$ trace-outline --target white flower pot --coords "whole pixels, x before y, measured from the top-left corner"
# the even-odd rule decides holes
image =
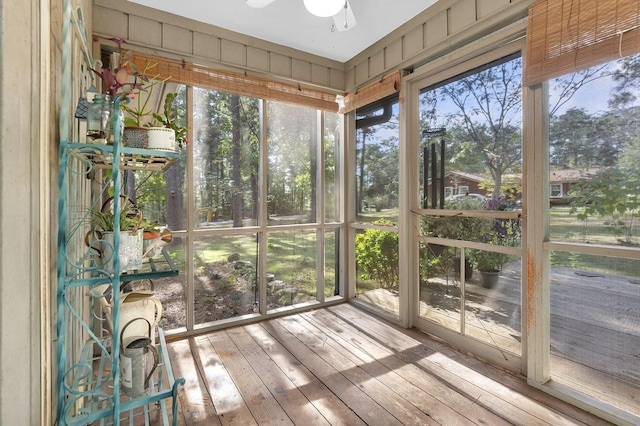
[[[175,132],[173,129],[162,127],[149,127],[147,131],[147,148],[160,150],[175,151],[176,147]]]

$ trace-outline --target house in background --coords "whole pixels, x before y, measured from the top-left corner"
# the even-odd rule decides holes
[[[430,178],[427,184],[427,191],[423,198],[423,205],[426,208],[439,206],[439,201],[432,205],[432,200],[440,200],[441,192],[444,192],[444,199],[449,200],[453,197],[458,195],[462,196],[472,194],[486,196],[487,190],[480,188],[480,184],[488,179],[481,175],[456,171],[451,171],[444,174],[444,184],[439,177],[435,179],[436,185],[435,189]]]
[[[573,186],[581,180],[586,178],[590,175],[597,173],[600,169],[566,169],[562,170],[555,170],[550,172],[549,184],[550,186],[549,190],[550,202],[551,205],[568,205],[571,201],[569,194]]]
[[[480,184],[488,178],[481,175],[462,172],[450,172],[445,174],[444,192],[447,199],[455,195],[477,194],[486,195],[486,190],[480,188]]]
[[[569,194],[572,188],[579,182],[598,172],[597,168],[589,169],[571,169],[555,170],[550,172],[549,183],[549,196],[551,205],[568,205],[571,201]],[[445,174],[444,185],[445,200],[455,195],[476,194],[483,195],[489,197],[489,192],[481,184],[491,178],[478,174],[452,171]],[[522,200],[521,185],[521,176],[518,174],[509,174],[503,176],[503,186],[519,186],[519,188],[514,188],[515,200]],[[432,193],[432,187],[430,183],[428,186],[428,198]],[[508,185],[511,181],[515,185]]]
[[[446,199],[459,195],[477,194],[489,198],[492,192],[488,189],[491,185],[491,177],[478,174],[455,171],[450,171],[445,174],[444,179],[444,194]],[[518,174],[505,174],[502,178],[502,185],[503,191],[500,195],[506,197],[511,200],[522,200],[522,177]],[[433,189],[431,183],[427,187],[427,199],[431,198]],[[509,195],[503,193],[508,191]],[[437,178],[436,182],[440,181]]]

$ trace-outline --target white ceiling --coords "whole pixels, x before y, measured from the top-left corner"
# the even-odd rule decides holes
[[[356,26],[347,32],[332,31],[333,19],[313,16],[305,8],[302,0],[277,0],[261,9],[248,7],[244,0],[130,0],[132,2],[272,42],[342,62],[347,61],[436,2],[438,0],[402,0],[391,2],[387,0],[349,0],[357,22]]]

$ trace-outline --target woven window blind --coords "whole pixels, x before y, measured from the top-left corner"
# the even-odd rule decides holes
[[[349,112],[398,92],[400,90],[401,76],[401,72],[398,71],[383,77],[379,80],[359,89],[352,93],[345,95],[344,100],[344,106],[340,108],[339,112],[344,113]]]
[[[640,1],[636,0],[537,0],[529,9],[527,35],[527,48],[523,81],[527,87],[559,76],[640,52]]]
[[[300,87],[296,85],[278,82],[258,77],[226,71],[216,70],[209,67],[149,56],[137,53],[133,53],[132,61],[138,69],[143,70],[149,64],[156,65],[146,73],[157,77],[157,79],[167,79],[173,82],[207,89],[220,91],[269,100],[285,102],[331,112],[338,112],[338,105],[335,94]]]

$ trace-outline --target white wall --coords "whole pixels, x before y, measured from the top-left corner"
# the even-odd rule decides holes
[[[41,103],[42,93],[41,70],[39,66],[42,60],[40,14],[41,1],[37,0],[4,0],[0,5],[0,115],[0,378],[0,425],[36,425],[41,423],[40,393],[48,384],[41,385],[41,354],[44,349],[41,343],[41,307],[44,301],[41,294],[41,284],[46,284],[47,268],[52,262],[46,256],[48,238],[46,224],[50,222],[42,196],[42,178],[46,178],[46,144],[42,143],[41,125],[46,119],[40,115],[46,102]]]

